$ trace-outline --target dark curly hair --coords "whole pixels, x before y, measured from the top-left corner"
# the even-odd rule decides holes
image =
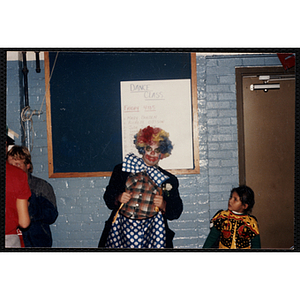
[[[238,187],[232,189],[230,195],[230,199],[232,196],[233,192],[235,192],[238,194],[243,205],[247,204],[248,206],[246,210],[245,208],[245,213],[251,213],[253,207],[255,203],[255,196],[253,190],[249,187],[245,185],[242,185]]]

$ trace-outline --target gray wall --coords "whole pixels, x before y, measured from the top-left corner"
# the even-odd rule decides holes
[[[175,231],[174,247],[180,249],[197,249],[201,248],[209,231],[209,220],[218,209],[227,209],[227,202],[230,191],[233,187],[238,185],[238,152],[236,106],[235,67],[242,66],[281,66],[276,54],[204,55],[197,53],[197,86],[199,130],[200,164],[200,175],[178,175],[180,192],[184,205],[183,215],[177,220],[169,222],[171,229]],[[44,64],[41,60],[41,73],[35,73],[35,61],[28,61],[29,104],[32,110],[39,110],[42,105],[43,114],[32,117],[33,123],[33,142],[32,157],[34,168],[33,175],[47,180],[53,187],[56,194],[59,213],[58,219],[51,227],[53,238],[53,247],[65,248],[63,247],[92,248],[97,247],[104,224],[110,213],[106,207],[102,197],[109,180],[109,177],[79,178],[64,178],[48,179],[47,126],[46,119]],[[15,144],[21,144],[20,104],[23,98],[23,86],[22,62],[15,60],[7,62],[7,123],[9,127],[20,135]]]

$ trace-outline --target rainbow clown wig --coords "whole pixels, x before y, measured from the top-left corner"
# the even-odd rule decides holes
[[[148,126],[148,127],[139,130],[139,131],[134,137],[134,143],[139,153],[143,155],[145,154],[145,147],[152,144],[154,142],[158,143],[158,147],[160,151],[161,155],[160,159],[162,159],[167,157],[171,155],[171,152],[173,148],[173,146],[170,140],[169,139],[169,133],[159,128],[152,127]]]

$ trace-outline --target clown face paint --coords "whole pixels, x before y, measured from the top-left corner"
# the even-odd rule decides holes
[[[147,145],[145,148],[145,154],[143,155],[143,159],[146,165],[150,166],[154,166],[158,164],[159,160],[160,160],[161,154],[158,148],[158,143],[154,142],[150,144],[152,145]]]

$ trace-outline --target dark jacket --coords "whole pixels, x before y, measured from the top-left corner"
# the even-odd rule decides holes
[[[58,215],[58,212],[56,206],[56,198],[52,187],[49,183],[42,179],[28,174],[28,181],[32,194],[29,200],[29,205],[28,209],[31,222],[29,227],[25,229],[22,229],[22,233],[25,247],[52,247],[52,237],[50,227],[49,225],[54,223]]]
[[[116,199],[121,193],[125,192],[125,184],[128,177],[130,173],[122,171],[122,164],[117,164],[114,169],[108,185],[104,194],[104,199],[107,206],[112,212],[109,218],[105,223],[105,227],[102,233],[99,243],[98,247],[100,248],[104,247],[112,224],[112,221],[121,203],[116,203]],[[167,220],[173,220],[179,218],[183,210],[183,204],[179,194],[178,188],[179,184],[177,178],[170,173],[158,167],[159,170],[170,178],[164,183],[170,183],[173,188],[167,193],[163,193],[163,197],[166,202],[166,210],[163,215],[165,223],[166,231],[166,248],[173,248],[173,244],[172,241],[175,234],[168,226]]]

